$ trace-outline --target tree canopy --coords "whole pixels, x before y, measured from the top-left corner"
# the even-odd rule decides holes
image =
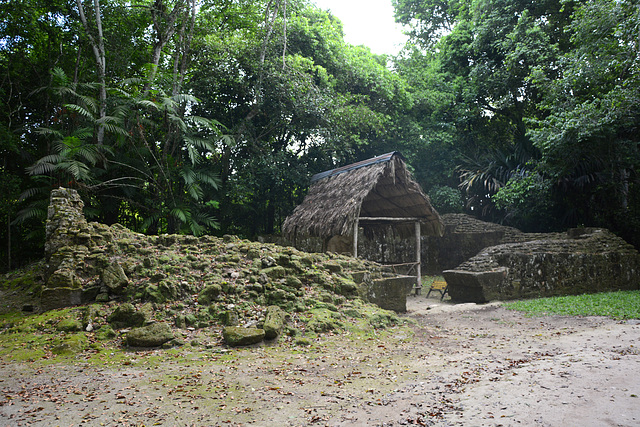
[[[87,216],[109,224],[117,222],[144,233],[239,234],[246,237],[278,232],[284,219],[303,198],[313,173],[399,149],[440,212],[464,212],[534,231],[560,229],[572,226],[606,226],[639,246],[640,204],[638,136],[640,6],[637,1],[613,0],[570,1],[480,0],[393,0],[397,21],[406,25],[411,40],[397,57],[373,54],[367,47],[346,44],[340,19],[306,0],[19,0],[0,4],[0,158],[1,190],[0,269],[5,270],[40,253],[48,193],[59,185],[76,188],[85,200]]]

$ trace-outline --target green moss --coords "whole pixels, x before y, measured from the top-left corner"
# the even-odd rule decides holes
[[[63,332],[75,332],[83,330],[82,323],[80,320],[73,318],[67,318],[60,320],[56,326],[56,330]]]
[[[107,319],[109,323],[113,325],[113,327],[117,329],[127,327],[142,326],[148,319],[148,312],[140,310],[141,311],[136,310],[134,306],[129,303],[125,303],[115,309]]]
[[[7,276],[7,279],[0,281],[0,286],[2,289],[13,290],[19,290],[23,292],[37,294],[40,292],[43,284],[43,279],[42,274],[44,267],[43,263],[38,263],[32,264],[22,269],[16,271]]]
[[[294,343],[299,346],[310,346],[314,343],[308,338],[304,337],[300,337],[295,339]]]
[[[379,312],[374,313],[368,317],[369,324],[377,329],[384,329],[391,326],[397,325],[400,321],[397,315],[393,312],[384,310],[380,310]]]
[[[317,308],[310,311],[311,316],[307,323],[307,328],[312,331],[320,333],[344,328],[344,324],[339,320],[344,317],[338,313],[325,308]]]
[[[117,334],[110,325],[102,325],[96,332],[95,337],[96,335],[96,339],[103,341],[109,340],[114,338],[118,335]]]
[[[328,262],[323,265],[323,268],[330,272],[334,273],[338,273],[342,272],[342,267],[340,264],[329,262]]]
[[[88,346],[89,341],[86,335],[81,333],[77,333],[64,336],[60,339],[54,341],[51,350],[53,354],[62,355],[70,355],[79,353],[85,350]]]
[[[266,268],[261,271],[261,273],[266,275],[268,278],[273,279],[280,279],[285,277],[286,275],[286,271],[284,267],[280,266],[276,266],[272,267]]]
[[[281,332],[284,326],[285,320],[285,313],[277,305],[268,307],[266,316],[263,327],[265,334],[265,339],[275,339]]]
[[[357,287],[356,283],[352,280],[346,278],[340,277],[336,277],[338,293],[339,293],[345,296],[351,296],[357,294]]]
[[[206,286],[198,295],[198,303],[202,305],[209,305],[216,301],[220,295],[222,291],[221,285],[217,283],[211,283]]]
[[[285,284],[289,287],[295,289],[300,289],[304,286],[303,285],[302,281],[298,278],[294,276],[287,276],[285,280]]]

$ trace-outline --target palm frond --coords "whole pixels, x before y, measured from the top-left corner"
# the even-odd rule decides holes
[[[146,82],[146,80],[141,78],[135,77],[131,78],[127,78],[122,81],[122,84],[125,85],[138,85],[142,83]]]
[[[11,224],[21,224],[30,219],[36,219],[44,221],[47,217],[47,213],[48,211],[47,207],[37,206],[39,205],[35,203],[17,212],[16,218]]]
[[[75,112],[89,120],[93,121],[95,120],[94,113],[76,104],[65,104],[66,108]]]
[[[201,187],[198,183],[192,183],[186,187],[186,189],[191,198],[197,201],[202,199],[204,195],[204,193]]]
[[[178,219],[182,222],[186,222],[188,217],[187,212],[187,211],[180,208],[175,208],[170,211],[170,215]]]
[[[172,102],[177,103],[175,104],[191,102],[192,103],[199,103],[200,101],[199,99],[194,96],[187,94],[177,94],[170,98]]]
[[[116,87],[110,87],[106,89],[108,94],[117,96],[118,95],[126,99],[130,98],[133,96],[131,94],[123,89]]]
[[[135,101],[135,105],[152,109],[159,111],[161,107],[161,106],[154,102],[150,100],[142,99],[143,100],[139,100]]]
[[[35,196],[42,196],[48,194],[50,190],[49,189],[48,187],[34,187],[26,190],[22,192],[19,196],[18,201],[21,202],[31,198]]]
[[[208,170],[201,170],[196,172],[197,179],[200,181],[209,185],[216,190],[219,188],[220,183],[220,179],[218,174],[212,171]]]
[[[93,136],[94,131],[93,128],[87,127],[82,127],[84,128],[79,128],[75,130],[72,134],[72,135],[80,140],[84,140]]]
[[[191,168],[187,167],[185,167],[180,170],[180,175],[185,183],[186,185],[190,185],[197,181],[197,175],[195,171]]]
[[[194,166],[202,162],[202,157],[193,144],[186,144],[185,148],[187,152],[189,159]]]
[[[125,129],[118,125],[110,123],[109,123],[102,124],[103,127],[108,133],[116,135],[125,136],[125,137],[130,135],[129,134]]]
[[[215,120],[209,119],[199,116],[190,116],[186,119],[190,122],[201,127],[217,131],[222,126],[219,122]]]
[[[76,161],[64,161],[55,165],[55,170],[60,170],[65,172],[72,176],[79,181],[85,181],[83,180],[91,181],[89,172],[89,168],[84,164],[80,162]]]
[[[31,166],[26,168],[28,174],[32,176],[44,175],[48,175],[52,173],[56,169],[56,165],[60,159],[60,156],[56,154],[46,156],[39,160]]]
[[[51,135],[57,138],[63,138],[63,134],[59,131],[54,129],[43,127],[38,127],[35,132],[38,134],[43,135]]]
[[[211,139],[194,136],[184,136],[183,139],[186,143],[194,144],[193,145],[203,151],[210,152],[214,152],[216,148],[214,143]]]

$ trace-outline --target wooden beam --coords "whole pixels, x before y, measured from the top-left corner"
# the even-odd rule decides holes
[[[427,220],[427,218],[423,219],[411,217],[360,217],[357,219],[361,222],[403,222],[407,223],[412,222],[417,222]]]
[[[354,234],[353,239],[353,257],[356,258],[358,257],[358,242],[359,224],[359,220],[357,217],[355,220],[353,234]]]
[[[419,295],[421,291],[422,284],[421,283],[421,225],[419,221],[416,221],[415,224],[416,250],[416,258],[417,266],[416,264],[417,281],[415,291],[415,295]]]

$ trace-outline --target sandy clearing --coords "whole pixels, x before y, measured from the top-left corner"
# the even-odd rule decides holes
[[[140,425],[375,426],[398,426],[402,425],[465,426],[640,426],[640,322],[620,322],[598,317],[582,318],[559,316],[529,318],[495,304],[481,305],[467,304],[454,306],[422,297],[410,297],[407,316],[415,321],[413,337],[392,336],[386,340],[352,341],[346,336],[328,339],[326,349],[293,353],[271,347],[258,347],[234,351],[229,354],[207,351],[193,354],[193,361],[145,367],[144,361],[133,366],[97,367],[81,363],[34,368],[28,365],[0,363],[0,425],[62,425]]]

